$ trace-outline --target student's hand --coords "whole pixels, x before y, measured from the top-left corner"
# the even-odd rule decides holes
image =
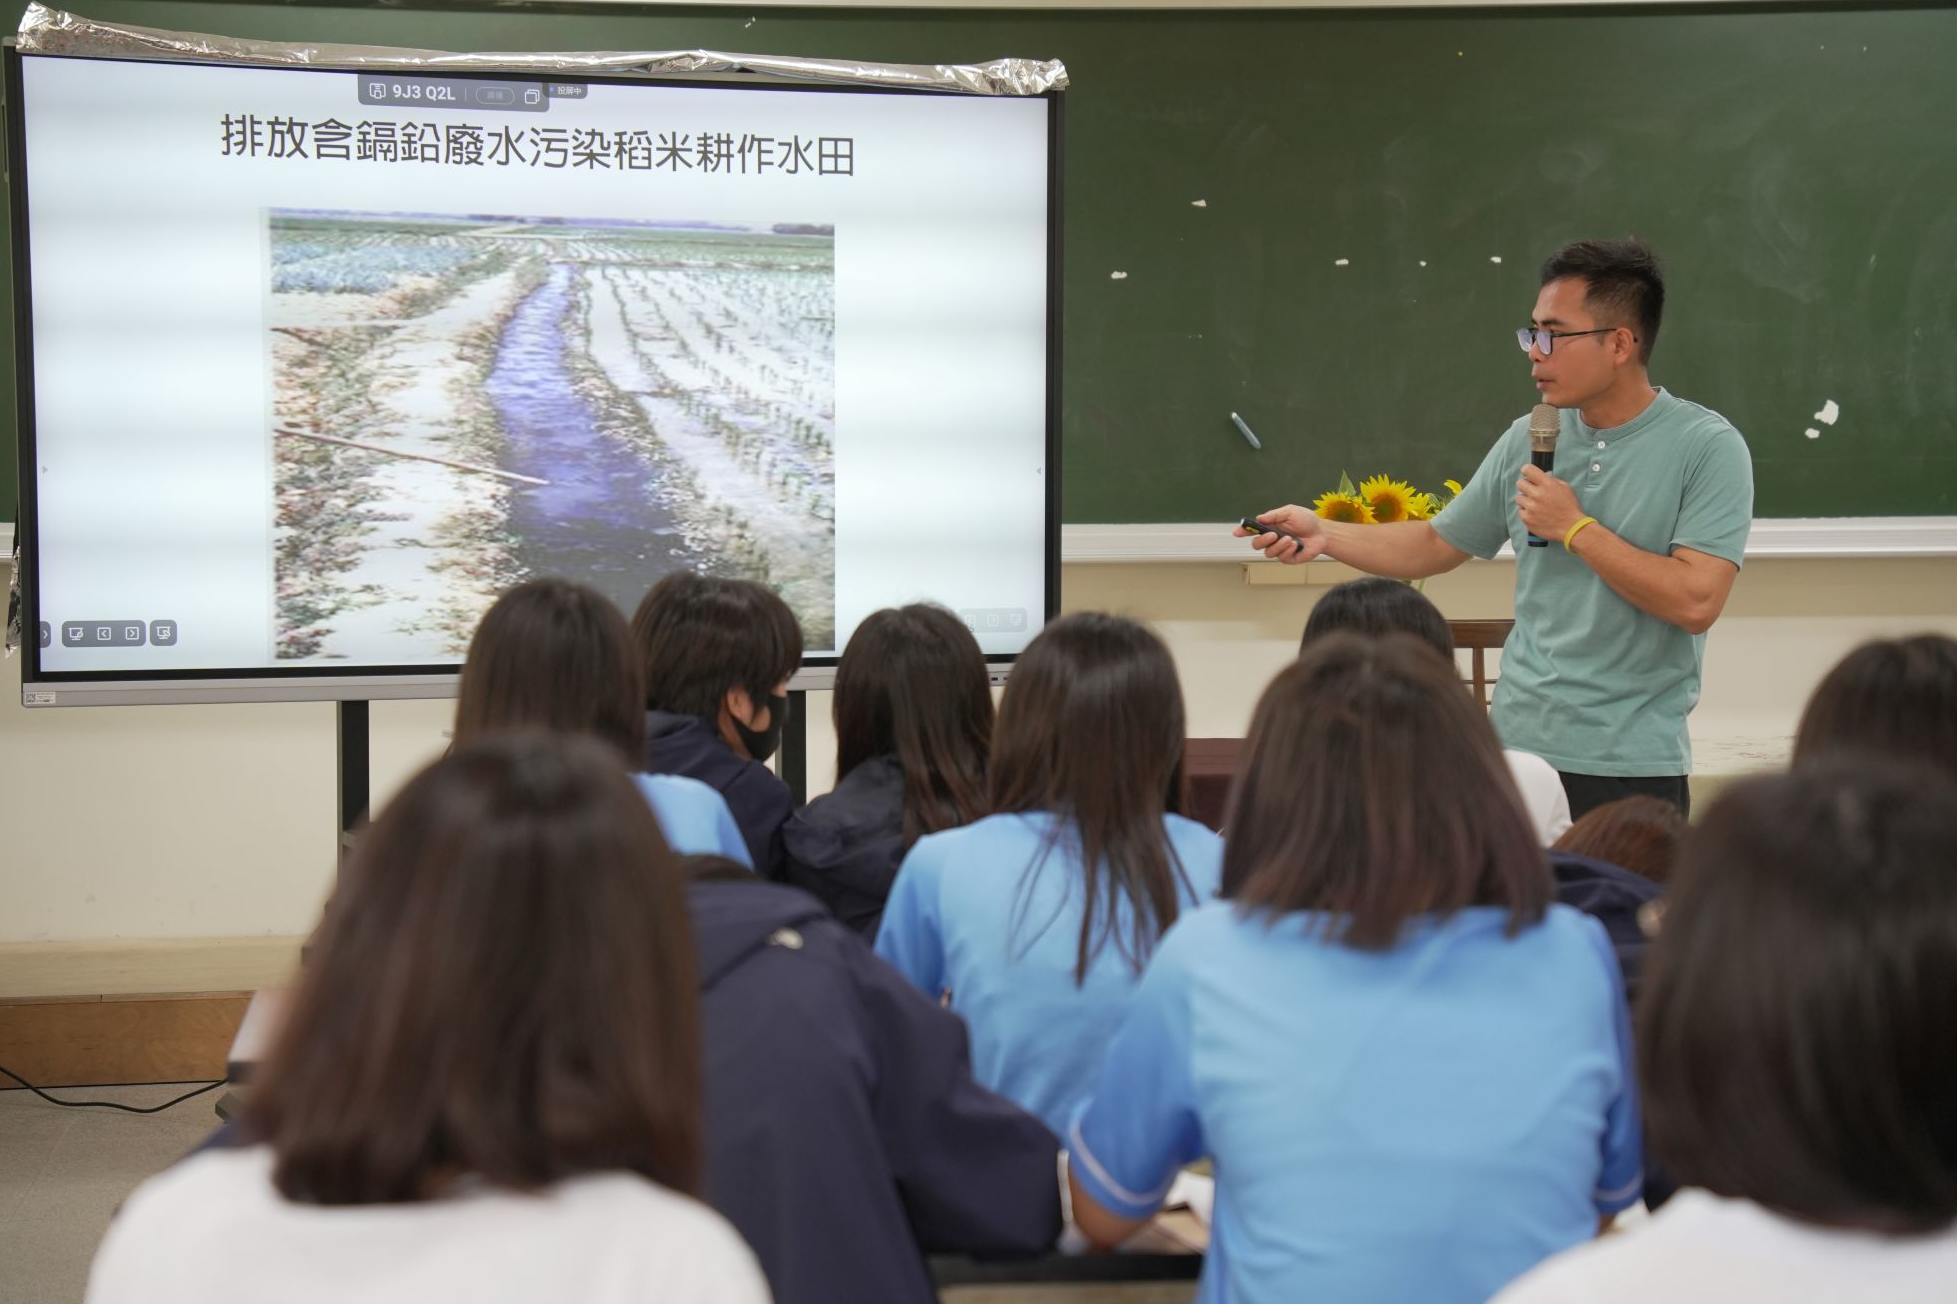
[[[1583,514],[1574,492],[1568,483],[1532,465],[1522,468],[1516,500],[1522,522],[1533,535],[1546,540],[1560,543],[1568,530]]]
[[[1261,513],[1255,518],[1273,532],[1256,534],[1239,526],[1232,532],[1238,537],[1252,538],[1252,547],[1264,552],[1267,557],[1290,565],[1310,560],[1324,553],[1327,542],[1319,517],[1308,508],[1295,505],[1288,505]],[[1281,537],[1278,531],[1293,538]]]

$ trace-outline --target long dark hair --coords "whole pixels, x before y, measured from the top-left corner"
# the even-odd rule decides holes
[[[458,747],[491,731],[526,726],[596,737],[614,746],[633,770],[642,764],[644,721],[642,669],[623,615],[611,601],[594,590],[563,579],[547,578],[519,584],[501,596],[485,615],[472,638],[459,685],[453,740]]]
[[[863,762],[885,755],[895,756],[904,778],[903,841],[906,847],[923,835],[972,822],[986,814],[985,769],[995,715],[983,655],[971,631],[947,610],[928,603],[874,611],[852,634],[837,667],[833,698],[838,782]]]
[[[590,739],[517,730],[460,746],[413,778],[363,836],[313,946],[283,1026],[246,1103],[242,1133],[275,1152],[274,1183],[290,1200],[329,1205],[407,1202],[436,1197],[450,1179],[466,1173],[505,1188],[532,1189],[584,1172],[627,1169],[688,1194],[699,1189],[701,1117],[697,977],[680,873],[647,804],[606,746]]]
[[[1389,949],[1413,915],[1450,913],[1471,905],[1508,906],[1510,934],[1541,919],[1554,896],[1551,874],[1489,722],[1436,649],[1409,633],[1374,638],[1339,632],[1315,639],[1268,687],[1257,707],[1231,795],[1222,876],[1222,895],[1273,917],[1291,911],[1323,911],[1331,938],[1359,949]]]
[[[1454,654],[1453,636],[1445,618],[1432,601],[1406,583],[1393,579],[1369,576],[1345,582],[1327,589],[1312,606],[1301,640],[1301,651],[1328,634],[1345,631],[1375,636],[1398,632],[1416,635],[1451,661]]]
[[[1720,1195],[1748,1199],[1802,1222],[1904,1235],[1946,1230],[1957,1217],[1957,1109],[1951,1108],[1957,1058],[1957,785],[1931,767],[1861,755],[1823,759],[1733,785],[1689,834],[1637,1008],[1638,1054],[1648,1138],[1675,1178]]]
[[[1051,811],[1063,818],[1053,837],[1077,836],[1084,895],[1075,977],[1082,984],[1091,962],[1110,938],[1138,972],[1179,911],[1179,890],[1189,890],[1189,880],[1163,827],[1164,814],[1180,814],[1186,805],[1183,753],[1186,732],[1183,700],[1173,661],[1159,638],[1137,622],[1102,613],[1074,613],[1052,622],[1032,641],[1013,669],[1000,706],[990,766],[993,808],[1000,813]],[[1118,901],[1125,896],[1133,913],[1125,936],[1116,926]],[[1048,843],[1029,876],[1052,848]]]
[[[1793,747],[1794,764],[1803,765],[1823,756],[1849,751],[1915,759],[1940,768],[1957,779],[1957,640],[1933,633],[1865,643],[1845,656],[1824,678],[1804,708]]]

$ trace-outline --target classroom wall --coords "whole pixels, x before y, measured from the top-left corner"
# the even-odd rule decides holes
[[[10,658],[0,681],[0,952],[9,944],[298,935],[309,929],[330,882],[334,855],[333,707],[323,704],[25,710],[19,704],[19,659]],[[1933,629],[1957,636],[1957,559],[1865,560],[1756,560],[1744,573],[1708,647],[1704,699],[1692,723],[1696,737],[1758,739],[1768,745],[1790,733],[1807,692],[1835,659],[1864,638]],[[1073,565],[1063,568],[1064,606],[1116,610],[1152,622],[1170,644],[1182,672],[1193,736],[1240,736],[1262,684],[1292,653],[1306,614],[1324,585],[1249,586],[1239,564]],[[381,799],[444,745],[452,702],[375,703],[372,711],[374,790]],[[1508,616],[1513,574],[1507,562],[1472,563],[1429,582],[1427,592],[1452,617]],[[826,694],[810,696],[812,786],[827,788],[833,747]]]

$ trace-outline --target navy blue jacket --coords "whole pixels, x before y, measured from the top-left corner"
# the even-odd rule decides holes
[[[1549,851],[1558,901],[1586,912],[1603,924],[1619,963],[1628,1000],[1635,1002],[1650,941],[1637,918],[1642,906],[1664,895],[1662,886],[1634,872],[1605,861],[1559,850]],[[1659,1208],[1679,1189],[1651,1152],[1647,1136],[1643,1198],[1651,1211]]]
[[[705,881],[692,884],[688,896],[702,981],[708,1200],[734,1224],[757,1254],[778,1304],[930,1304],[937,1299],[924,1253],[1035,1254],[1050,1247],[1062,1225],[1055,1167],[1059,1143],[1040,1121],[972,1080],[963,1020],[924,997],[805,893],[757,881]]]
[[[882,756],[859,763],[829,794],[818,798],[790,816],[783,828],[783,880],[822,900],[840,921],[873,942],[903,853],[903,775],[895,757]]]
[[[1643,965],[1650,943],[1637,918],[1642,905],[1663,895],[1663,887],[1641,875],[1602,860],[1553,849],[1548,853],[1555,879],[1557,901],[1588,913],[1604,926],[1621,968],[1627,999],[1635,1001],[1640,986]]]
[[[736,755],[707,719],[649,710],[646,721],[646,771],[657,774],[676,774],[703,781],[722,794],[745,840],[756,874],[772,879],[781,877],[781,829],[794,804],[788,786],[763,764]]]

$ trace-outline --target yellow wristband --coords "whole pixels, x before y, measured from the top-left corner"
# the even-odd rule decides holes
[[[1563,545],[1567,552],[1570,548],[1574,537],[1586,526],[1597,523],[1596,517],[1584,516],[1575,522],[1566,533],[1563,539]]]

